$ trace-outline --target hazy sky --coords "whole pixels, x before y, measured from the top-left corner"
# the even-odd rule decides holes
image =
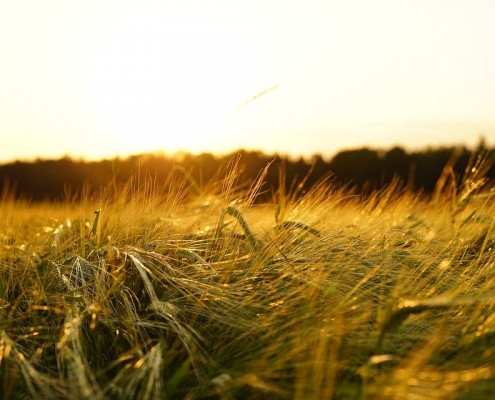
[[[432,0],[260,1],[212,0],[190,1],[65,0],[53,1],[0,0],[0,162],[20,158],[72,156],[95,158],[158,150],[173,151],[178,150],[227,152],[241,147],[294,154],[332,154],[342,148],[368,145],[385,147],[395,144],[416,147],[440,144],[474,144],[483,133],[489,144],[495,146],[495,0]],[[274,88],[258,98],[250,99],[269,88]]]

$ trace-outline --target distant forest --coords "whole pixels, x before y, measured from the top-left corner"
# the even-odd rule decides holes
[[[341,151],[329,160],[317,154],[310,159],[292,159],[255,151],[241,151],[223,156],[217,156],[207,153],[196,155],[183,154],[174,157],[156,154],[147,154],[120,159],[105,160],[94,162],[77,161],[67,157],[57,160],[37,160],[33,162],[16,162],[0,165],[0,180],[4,198],[11,197],[35,201],[75,199],[83,193],[96,193],[109,188],[121,187],[132,179],[135,185],[143,184],[151,179],[156,183],[156,190],[168,190],[162,183],[168,182],[172,173],[198,187],[204,187],[224,176],[231,161],[238,158],[238,183],[248,185],[269,164],[264,186],[264,200],[268,200],[278,189],[281,182],[280,171],[285,173],[284,183],[287,190],[293,190],[297,184],[300,194],[325,178],[334,186],[346,185],[350,189],[365,194],[384,187],[397,180],[412,190],[432,194],[438,180],[446,166],[450,167],[459,183],[480,155],[490,159],[495,158],[495,148],[487,148],[482,140],[476,149],[445,147],[409,152],[399,147],[383,150],[365,148]],[[487,170],[486,176],[492,180],[495,176],[495,168],[492,163]]]

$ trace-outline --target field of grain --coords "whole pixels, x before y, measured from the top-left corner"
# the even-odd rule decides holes
[[[495,392],[495,207],[490,190],[480,195],[484,183],[481,165],[474,164],[461,182],[445,174],[431,197],[412,193],[397,184],[365,198],[324,182],[308,193],[299,193],[296,185],[290,193],[276,192],[271,202],[261,205],[255,202],[263,177],[249,188],[236,181],[235,165],[222,179],[202,189],[188,179],[131,184],[88,199],[55,204],[31,204],[6,198],[0,204],[0,398],[7,399],[365,399],[485,399]],[[168,195],[155,196],[156,185],[169,186]]]

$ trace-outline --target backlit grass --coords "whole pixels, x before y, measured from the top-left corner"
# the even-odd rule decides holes
[[[490,191],[479,193],[484,183],[479,164],[473,163],[460,184],[446,172],[431,199],[410,193],[397,184],[366,198],[332,187],[326,181],[307,194],[278,192],[270,204],[254,204],[264,175],[248,189],[238,184],[234,165],[224,178],[203,189],[183,176],[161,183],[169,188],[167,196],[154,195],[157,182],[111,190],[94,199],[60,204],[31,204],[5,199],[0,205],[0,398],[87,399],[265,398],[270,399],[484,399],[495,391],[495,211]]]

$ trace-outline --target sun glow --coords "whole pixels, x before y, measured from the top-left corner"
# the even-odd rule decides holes
[[[108,126],[132,149],[147,150],[161,148],[171,150],[186,149],[200,152],[207,144],[204,134],[250,92],[254,79],[248,76],[246,55],[247,51],[242,42],[234,42],[234,38],[226,32],[227,28],[212,21],[206,16],[198,16],[193,25],[197,31],[180,29],[180,12],[164,20],[160,18],[135,22],[131,30],[125,21],[108,37],[110,49],[93,56],[88,76],[88,102],[97,108]],[[210,24],[216,28],[205,37],[200,36]],[[225,62],[225,53],[230,53],[230,63]]]
[[[267,1],[255,0],[245,3],[224,0],[171,2],[150,0],[142,1],[69,2],[60,0],[34,3],[22,0],[0,1],[0,133],[3,138],[1,160],[34,156],[54,157],[66,154],[94,158],[161,150],[228,152],[243,147],[294,154],[331,153],[344,146],[401,144],[415,146],[436,142],[475,142],[481,133],[495,140],[495,80],[491,79],[495,64],[491,39],[494,35],[495,2],[476,0],[471,3],[440,0],[434,2],[377,0],[372,4],[363,0],[340,2]],[[277,89],[249,102],[252,97],[278,84]]]
[[[43,6],[34,4],[22,15],[20,27],[7,20],[8,29],[20,32],[19,48],[2,49],[16,55],[23,68],[10,64],[10,80],[2,85],[14,95],[2,98],[9,117],[2,122],[13,133],[25,138],[25,146],[37,146],[50,157],[65,152],[92,158],[111,155],[161,150],[169,151],[184,150],[198,152],[205,150],[224,150],[216,147],[222,140],[218,131],[212,144],[211,130],[240,104],[273,84],[275,77],[267,59],[260,61],[270,51],[256,39],[246,27],[246,15],[242,10],[220,2],[218,7],[207,8],[186,2],[179,6],[163,5],[153,2],[135,4],[106,2],[98,5],[97,14],[94,5],[69,6],[56,2],[61,7],[57,11],[66,17],[55,19]],[[25,12],[4,5],[4,14]],[[22,110],[17,117],[13,114]]]

